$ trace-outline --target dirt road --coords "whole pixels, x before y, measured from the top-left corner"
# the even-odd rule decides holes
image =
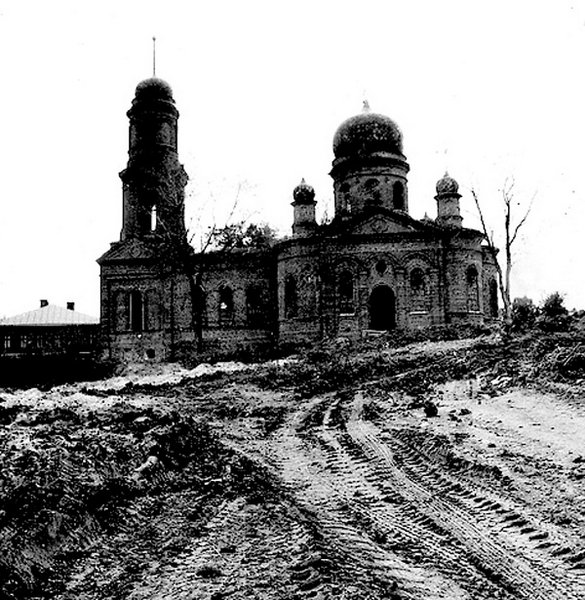
[[[334,395],[315,399],[294,413],[289,421],[267,440],[238,442],[245,452],[269,463],[297,504],[310,515],[321,536],[321,552],[346,574],[350,573],[353,584],[370,592],[371,597],[432,598],[509,598],[576,599],[585,597],[584,559],[578,531],[549,522],[539,509],[514,493],[515,482],[495,467],[481,462],[463,466],[445,461],[446,447],[433,450],[433,436],[421,436],[420,427],[397,426],[379,414],[374,421],[364,418],[364,408],[369,407],[367,396],[358,391],[345,398]],[[311,588],[311,596],[318,589],[324,597],[335,597],[325,572],[320,583]],[[396,414],[406,409],[389,400]],[[320,422],[307,426],[308,416],[313,423],[318,413]]]
[[[189,488],[165,489],[165,474],[155,491],[133,501],[127,510],[135,519],[128,525],[97,537],[89,552],[68,566],[67,582],[58,598],[87,600],[107,597],[135,599],[339,599],[516,599],[577,600],[585,598],[585,448],[585,412],[574,390],[560,388],[547,392],[533,388],[502,385],[486,375],[437,383],[415,397],[400,387],[394,389],[376,374],[331,392],[299,395],[294,389],[269,389],[247,376],[219,378],[203,390],[194,383],[166,383],[159,388],[101,391],[105,411],[120,394],[136,409],[158,407],[206,418],[217,435],[226,458],[213,477],[215,493],[206,496]],[[398,358],[408,356],[411,373],[453,357],[473,346],[471,341],[420,345],[394,351]],[[438,407],[438,417],[426,417],[420,400],[432,400]],[[101,578],[100,585],[87,584]]]

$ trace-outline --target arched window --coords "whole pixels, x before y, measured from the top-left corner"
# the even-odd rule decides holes
[[[297,316],[298,308],[297,287],[295,278],[290,274],[286,276],[284,291],[284,301],[285,317],[289,318]]]
[[[379,190],[380,183],[378,179],[374,178],[370,178],[365,181],[364,185],[364,189],[366,194],[366,202],[373,204],[379,204],[381,200],[380,189]]]
[[[489,302],[490,316],[496,319],[499,315],[498,296],[498,286],[496,281],[493,277],[489,282]]]
[[[427,295],[427,288],[425,276],[423,269],[416,267],[410,273],[410,287],[411,309],[417,311],[423,311],[427,309],[426,303]]]
[[[354,294],[354,278],[352,273],[348,270],[344,270],[339,274],[338,285],[339,307],[340,313],[352,313],[355,311]]]
[[[113,331],[118,332],[128,331],[130,329],[129,324],[129,297],[127,292],[120,290],[113,292],[111,308],[111,320]]]
[[[233,292],[229,286],[223,286],[219,291],[219,322],[221,326],[224,326],[232,324],[234,315]]]
[[[351,213],[351,206],[350,187],[348,183],[344,183],[340,186],[339,191],[341,196],[342,202],[342,210],[344,210],[348,213]]]
[[[397,210],[405,210],[405,201],[404,186],[401,181],[396,181],[393,185],[393,208]]]
[[[479,311],[479,290],[478,273],[477,269],[473,264],[467,268],[466,275],[467,297],[467,307],[468,311],[473,312]]]
[[[246,291],[246,297],[247,319],[248,324],[253,327],[258,327],[262,325],[265,320],[265,317],[263,309],[263,305],[262,288],[257,284],[253,284],[248,287]]]
[[[142,295],[140,291],[134,290],[129,293],[129,322],[131,331],[136,332],[142,332],[144,328],[144,309]]]

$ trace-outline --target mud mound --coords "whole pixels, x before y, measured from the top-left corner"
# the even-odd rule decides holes
[[[186,488],[205,494],[220,475],[228,455],[203,421],[161,411],[142,415],[120,404],[106,414],[81,416],[69,410],[42,411],[0,432],[0,452],[3,458],[0,481],[0,568],[4,576],[0,578],[0,592],[7,598],[25,598],[46,590],[58,591],[61,572],[69,558],[85,554],[104,534],[131,527],[136,519],[131,507],[139,499],[152,498]]]

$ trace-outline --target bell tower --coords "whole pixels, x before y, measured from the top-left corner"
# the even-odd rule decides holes
[[[178,159],[178,114],[171,88],[164,80],[154,77],[138,83],[130,110],[126,113],[129,118],[129,157],[127,167],[119,174],[123,184],[123,223],[120,241],[150,238],[154,234],[178,236],[185,236],[184,209],[184,188],[188,179],[185,171]]]

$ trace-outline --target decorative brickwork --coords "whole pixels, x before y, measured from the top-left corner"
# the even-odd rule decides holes
[[[173,269],[162,261],[165,239],[181,240],[185,237],[183,191],[187,177],[177,158],[177,113],[170,85],[153,78],[139,84],[130,112],[130,147],[128,167],[122,172],[124,217],[121,238],[98,261],[101,267],[101,318],[104,347],[109,355],[135,359],[173,360],[181,349],[194,349],[196,340],[191,274],[199,272],[203,351],[229,352],[268,344],[311,341],[330,336],[361,337],[367,330],[416,329],[455,323],[481,324],[498,317],[496,271],[480,232],[462,227],[458,183],[446,174],[436,185],[437,219],[414,220],[409,214],[408,181],[409,166],[402,152],[402,135],[393,120],[368,111],[344,121],[335,135],[332,175],[335,200],[335,215],[331,224],[319,226],[315,220],[315,190],[303,180],[293,191],[292,237],[278,241],[272,248],[261,251],[242,250],[189,256],[197,269]]]

